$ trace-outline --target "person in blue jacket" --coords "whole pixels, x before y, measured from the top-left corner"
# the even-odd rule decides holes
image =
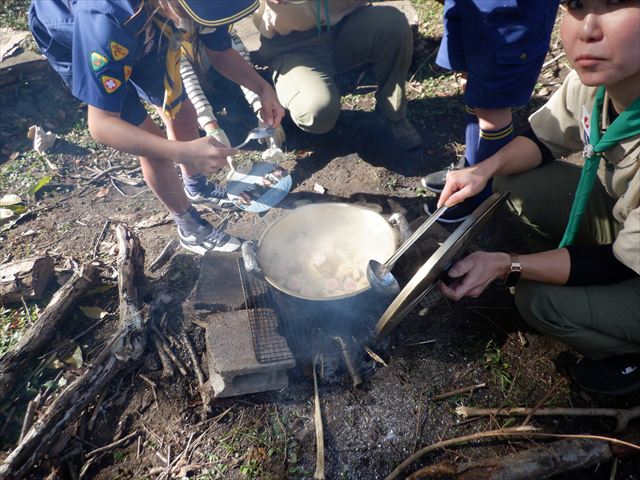
[[[490,157],[513,139],[512,108],[524,105],[528,102],[535,86],[548,48],[560,0],[444,0],[444,33],[436,61],[439,66],[462,74],[465,81],[464,97],[465,107],[465,153],[464,166],[472,166]],[[457,223],[463,221],[491,192],[491,184],[484,191],[447,211],[439,218],[442,223]],[[450,168],[430,174],[422,179],[423,186],[436,193],[442,192],[448,170],[460,167],[454,164]],[[432,198],[425,203],[425,210],[429,215],[437,209],[438,198]]]
[[[40,49],[75,97],[88,105],[88,126],[93,139],[118,150],[139,156],[146,183],[171,213],[176,223],[181,246],[201,255],[209,251],[234,251],[241,245],[237,239],[215,228],[200,216],[193,204],[214,208],[230,208],[225,190],[207,180],[206,176],[225,164],[227,156],[238,153],[218,142],[211,136],[200,138],[195,110],[182,89],[179,67],[180,56],[186,53],[196,56],[200,44],[212,65],[222,74],[253,91],[260,97],[262,108],[260,113],[265,123],[276,127],[285,113],[273,89],[232,47],[229,28],[232,23],[252,13],[258,7],[258,0],[61,0],[33,0],[29,12],[29,26]],[[160,115],[166,128],[166,135],[147,113],[142,102],[150,103]],[[180,166],[182,183],[175,167]]]

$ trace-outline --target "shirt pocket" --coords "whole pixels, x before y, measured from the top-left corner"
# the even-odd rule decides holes
[[[538,59],[542,56],[546,55],[549,46],[545,36],[541,36],[534,38],[522,38],[515,42],[496,46],[496,61],[498,64],[513,65],[525,64],[529,61]]]

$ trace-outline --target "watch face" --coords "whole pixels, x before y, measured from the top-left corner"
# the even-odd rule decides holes
[[[380,318],[375,328],[375,333],[377,337],[385,336],[406,317],[421,300],[455,258],[459,254],[465,250],[495,212],[506,200],[508,193],[502,194],[494,193],[479,206],[465,221],[461,223],[447,239],[428,259],[409,281]]]

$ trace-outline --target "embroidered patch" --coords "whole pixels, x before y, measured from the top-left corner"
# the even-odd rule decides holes
[[[121,81],[113,77],[106,75],[102,75],[100,78],[103,86],[107,93],[112,93],[118,89],[122,85]]]
[[[121,60],[127,56],[129,52],[127,48],[120,44],[112,40],[109,44],[110,51],[113,59],[117,61]]]
[[[96,72],[100,71],[103,67],[107,65],[108,61],[109,61],[108,58],[94,51],[95,52],[91,52],[90,57],[92,69]]]
[[[125,65],[124,68],[124,77],[125,83],[130,78],[132,71],[132,67],[128,65]]]

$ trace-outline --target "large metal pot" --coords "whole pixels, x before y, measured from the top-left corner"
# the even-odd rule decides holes
[[[342,203],[320,203],[306,205],[295,209],[272,224],[264,231],[257,244],[257,260],[267,282],[277,289],[294,297],[306,300],[323,301],[336,300],[360,294],[370,288],[366,275],[367,263],[372,259],[383,262],[394,253],[399,236],[388,221],[376,212],[359,206]]]

